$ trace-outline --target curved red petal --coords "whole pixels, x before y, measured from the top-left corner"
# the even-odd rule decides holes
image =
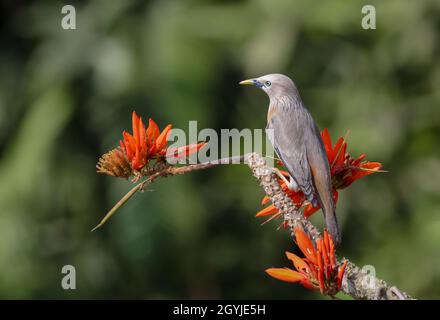
[[[170,124],[165,127],[165,128],[160,134],[157,138],[156,143],[156,151],[160,151],[166,147],[168,141],[167,140],[169,136],[172,125]]]
[[[328,236],[329,250],[330,261],[332,266],[336,266],[335,248],[335,246],[333,240],[331,236]]]
[[[345,158],[346,154],[347,144],[348,143],[344,142],[341,147],[339,151],[337,151],[337,158],[333,160],[334,165],[338,166],[342,166],[344,163]]]
[[[319,255],[322,257],[323,265],[323,269],[325,276],[326,279],[330,278],[330,272],[331,268],[330,259],[324,243],[325,235],[324,236],[324,237],[320,239],[317,240],[318,253],[318,257]]]
[[[333,150],[333,155],[332,159],[329,159],[329,160],[331,167],[333,167],[335,163],[336,160],[341,152],[341,149],[344,142],[344,138],[342,137],[340,137],[335,144]]]
[[[332,143],[331,138],[327,127],[322,132],[321,134],[325,149],[329,162],[331,163],[333,156]]]
[[[258,217],[266,216],[269,215],[278,213],[278,209],[273,205],[272,204],[267,207],[259,211],[256,215]]]
[[[187,156],[197,152],[201,149],[206,145],[207,145],[207,142],[203,142],[201,143],[188,145],[176,148],[168,148],[166,154],[167,152],[167,157],[180,158],[188,157]]]
[[[154,120],[150,118],[149,121],[149,125],[146,131],[147,139],[149,140],[148,143],[150,144],[153,142],[155,142],[160,133],[159,127],[158,126]]]
[[[323,250],[325,253],[326,258],[327,256],[328,262],[328,267],[330,274],[336,266],[332,260],[334,258],[334,254],[332,255],[331,251],[330,247],[331,249],[330,243],[333,242],[332,238],[326,229],[324,230],[323,243]]]
[[[380,170],[382,168],[382,164],[379,162],[368,162],[370,161],[360,164],[359,168],[365,168],[371,170]]]
[[[307,279],[305,275],[299,272],[286,268],[269,268],[265,270],[267,274],[274,278],[282,281],[296,283],[294,282],[299,282],[303,281]]]
[[[312,290],[314,290],[318,288],[314,285],[313,284],[309,279],[305,279],[305,280],[299,282],[307,289]]]
[[[136,149],[135,144],[136,146],[134,138],[130,134],[125,131],[123,131],[123,137],[126,154],[127,158],[131,161]]]
[[[359,179],[377,172],[382,168],[382,164],[378,162],[367,162],[360,164],[356,170],[356,168],[351,170],[351,176],[349,176],[344,179],[348,185]],[[363,170],[363,169],[367,169],[368,170]]]
[[[366,157],[366,154],[360,154],[362,155],[357,158],[357,159],[353,161],[352,165],[354,166],[358,166],[361,161]]]
[[[324,275],[324,270],[323,263],[321,255],[317,255],[318,266],[318,270],[317,270],[319,286],[322,294],[325,290]]]
[[[344,275],[348,260],[347,262],[347,259],[339,270],[337,278],[338,283],[337,281],[338,289],[340,289],[341,288]]]
[[[132,113],[132,124],[133,136],[136,141],[139,141],[139,118],[134,110]]]
[[[296,241],[300,249],[309,261],[310,261],[314,264],[318,263],[317,262],[317,257],[316,250],[314,246],[312,241],[304,231],[302,228],[298,227],[295,228],[295,233]]]
[[[307,273],[305,274],[310,274],[311,271],[308,265],[304,260],[292,253],[286,251],[285,253],[287,257],[294,265],[296,269],[300,272]]]
[[[264,196],[261,202],[261,205],[264,205],[270,201],[270,196],[269,198],[266,194],[266,196]]]

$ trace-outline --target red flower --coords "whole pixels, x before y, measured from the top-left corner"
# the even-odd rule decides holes
[[[338,265],[335,256],[335,249],[333,241],[331,237],[325,229],[324,235],[316,241],[316,247],[304,231],[300,228],[295,228],[295,233],[296,241],[305,258],[301,258],[291,252],[286,252],[287,259],[291,260],[296,270],[285,268],[270,268],[265,271],[274,278],[287,282],[298,282],[308,289],[320,289],[321,293],[331,295],[335,295],[340,290],[347,262],[346,260],[342,265]]]
[[[156,157],[165,155],[167,145],[167,139],[170,133],[172,126],[171,124],[167,125],[161,133],[158,126],[150,117],[147,130],[142,120],[134,111],[132,114],[132,118],[133,136],[125,131],[123,133],[123,140],[120,141],[120,146],[131,165],[132,169],[136,171],[139,171],[147,165],[149,160]]]
[[[120,140],[120,147],[112,150],[100,158],[97,166],[98,172],[108,174],[114,176],[127,178],[129,176],[134,174],[138,178],[142,175],[148,174],[149,170],[142,170],[149,167],[149,162],[154,159],[158,162],[165,162],[165,156],[171,156],[177,158],[185,157],[200,150],[206,143],[193,144],[170,150],[168,150],[168,138],[172,128],[171,124],[167,125],[161,132],[155,121],[150,118],[148,128],[146,128],[144,123],[140,117],[134,111],[132,114],[132,124],[133,134],[123,131],[123,140]]]
[[[133,135],[130,134],[123,130],[123,140],[120,141],[120,146],[131,165],[132,169],[138,171],[146,165],[148,149],[147,137],[146,136],[145,126],[141,118],[137,116],[137,115],[134,111],[132,114],[132,121]]]
[[[338,200],[338,189],[343,189],[347,187],[357,180],[361,178],[376,172],[381,172],[382,163],[376,162],[370,162],[365,160],[365,153],[355,159],[351,157],[347,152],[347,143],[344,138],[340,137],[333,147],[327,127],[321,134],[330,167],[332,180],[333,192],[333,198],[336,204]],[[295,192],[289,189],[280,178],[280,184],[283,190],[292,200],[296,205],[298,209],[304,206],[304,216],[308,217],[320,209],[320,206],[314,207],[307,201],[302,191]],[[278,209],[272,205],[271,205],[258,212],[255,216],[264,216],[274,214],[278,214]],[[266,203],[270,200],[267,196],[263,199],[262,204]],[[280,171],[287,177],[290,177],[287,171]]]
[[[366,155],[362,154],[356,159],[351,157],[346,151],[347,147],[347,143],[344,138],[340,137],[333,147],[330,135],[327,128],[321,133],[330,166],[333,186],[336,189],[343,189],[347,187],[357,180],[372,173],[379,172],[382,167],[382,164],[378,162],[371,162],[364,160]]]

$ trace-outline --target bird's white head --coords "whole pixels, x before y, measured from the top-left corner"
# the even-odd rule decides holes
[[[270,98],[274,97],[278,97],[287,95],[298,94],[296,87],[294,83],[288,76],[281,74],[269,74],[260,77],[246,80],[240,82],[239,84],[244,85],[252,85],[257,87],[265,91]]]

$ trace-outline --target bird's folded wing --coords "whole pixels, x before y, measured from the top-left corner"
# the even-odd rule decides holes
[[[304,132],[296,132],[302,129],[295,125],[288,125],[289,117],[283,119],[277,115],[272,117],[267,129],[268,137],[281,160],[288,171],[305,195],[308,200],[315,205],[318,203],[313,183],[312,176],[309,164],[307,160],[307,154],[305,145],[301,138]]]

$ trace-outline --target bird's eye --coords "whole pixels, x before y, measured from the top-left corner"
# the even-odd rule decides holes
[[[267,87],[271,86],[271,82],[269,81],[265,81],[265,86]]]

